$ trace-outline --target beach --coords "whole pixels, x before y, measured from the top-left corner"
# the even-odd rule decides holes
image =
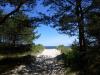
[[[59,50],[55,49],[44,49],[44,51],[43,52],[38,54],[37,57],[46,56],[53,58],[61,54],[61,52]]]

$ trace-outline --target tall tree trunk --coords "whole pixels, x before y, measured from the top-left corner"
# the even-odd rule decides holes
[[[16,42],[16,33],[13,33],[12,36],[12,45],[15,46]]]
[[[81,0],[76,0],[76,12],[78,25],[79,31],[79,39],[80,51],[83,52],[86,50],[85,38],[84,31],[84,23],[83,18],[84,20],[83,15],[83,13],[81,7]]]
[[[81,6],[81,0],[76,0],[76,12],[78,25],[79,31],[79,44],[80,48],[79,52],[80,54],[79,61],[80,65],[79,63],[80,67],[80,75],[85,75],[86,71],[85,73],[86,70],[85,68],[86,66],[86,58],[84,61],[84,58],[86,50],[85,38],[84,31],[84,21],[83,12]]]

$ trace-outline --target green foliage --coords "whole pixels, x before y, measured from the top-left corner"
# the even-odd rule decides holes
[[[0,56],[7,57],[16,57],[26,55],[32,51],[31,48],[31,44],[29,45],[30,44],[24,45],[15,45],[17,46],[10,45],[6,44],[8,45],[3,44],[5,45],[0,45]]]
[[[100,73],[100,72],[97,71],[100,69],[100,67],[98,67],[100,62],[99,60],[100,54],[100,20],[100,2],[97,0],[48,0],[46,1],[44,0],[45,7],[46,5],[50,5],[54,8],[50,8],[53,9],[57,12],[51,17],[50,15],[50,19],[49,21],[53,20],[53,27],[57,29],[59,32],[67,34],[75,35],[75,34],[79,35],[78,40],[79,38],[79,45],[76,43],[75,42],[72,46],[72,50],[66,54],[65,54],[63,50],[61,50],[64,55],[64,60],[68,68],[69,65],[70,67],[75,69],[79,68],[78,70],[80,71],[80,75],[99,75]],[[70,6],[70,9],[67,10],[67,7]],[[91,65],[94,68],[90,68]],[[87,39],[89,42],[89,43],[86,41]],[[93,74],[93,70],[95,71]],[[64,47],[61,48],[64,49]],[[89,45],[89,49],[88,47]],[[94,61],[95,59],[95,63]],[[68,62],[68,66],[67,64]],[[89,37],[86,37],[87,36]]]
[[[56,48],[61,51],[63,56],[64,62],[66,69],[69,67],[71,70],[72,71],[78,71],[80,67],[79,66],[79,47],[76,41],[70,46],[72,47],[68,48],[67,47],[63,45],[60,45]]]
[[[42,52],[44,50],[44,46],[40,44],[36,45],[33,45],[32,48],[32,54],[36,54],[35,55]]]
[[[74,44],[69,48],[67,48],[67,47],[63,45],[60,45],[56,48],[59,50],[60,50],[63,55],[64,63],[66,68],[70,67],[71,69],[76,70],[77,70],[78,66],[78,59],[79,55],[78,50],[78,46],[75,44]]]
[[[36,0],[0,0],[0,5],[1,9],[0,10],[4,11],[3,12],[3,16],[0,20],[0,24],[1,26],[4,22],[5,23],[6,20],[10,17],[16,13],[20,11],[23,12],[27,11],[28,12],[32,10],[32,7],[33,9],[36,4]],[[15,9],[11,10],[13,11],[9,11],[9,13],[4,12],[6,6],[7,8],[8,6]]]
[[[88,37],[87,35],[88,45],[91,46],[97,46],[98,45],[99,47],[100,43],[100,20],[99,22],[100,18],[100,13],[98,12],[91,12],[88,17],[90,19],[90,23],[88,23],[87,29],[87,33]]]
[[[100,66],[100,12],[91,11],[93,12],[89,13],[89,16],[88,17],[90,22],[88,23],[87,30],[87,36],[88,34],[87,39],[87,45],[88,45],[86,54],[84,58],[86,62],[88,59],[88,62],[86,63],[87,67],[86,65],[85,70],[88,70],[87,75],[96,75],[100,74],[99,70],[100,68],[99,64]]]
[[[15,55],[19,54],[20,55],[26,53],[28,54],[32,49],[32,46],[33,40],[37,39],[40,36],[38,35],[37,34],[37,30],[36,32],[37,26],[32,24],[36,21],[31,18],[27,16],[25,12],[31,12],[29,11],[33,10],[34,7],[37,1],[35,0],[0,0],[0,19],[1,17],[0,22],[0,52],[7,56],[10,54],[11,55]],[[5,8],[8,7],[12,10],[10,11],[9,9],[9,12],[5,12]],[[29,45],[31,46],[28,46]]]
[[[38,34],[37,36],[36,28],[37,30],[37,26],[33,25],[33,23],[31,22],[29,17],[22,12],[17,12],[17,13],[13,15],[5,21],[1,27],[0,25],[0,54],[3,55],[8,56],[16,54],[14,55],[16,55],[20,54],[19,55],[23,54],[22,55],[27,53],[28,54],[32,49],[31,50],[32,46],[33,40],[37,39],[39,36]]]
[[[32,26],[31,21],[30,23],[29,19],[25,14],[21,13],[16,13],[18,14],[14,15],[5,22],[7,23],[4,23],[3,27],[2,25],[0,30],[1,36],[5,37],[2,39],[7,41],[4,42],[9,43],[13,42],[12,43],[20,42],[20,44],[24,43],[25,44],[32,44],[32,40],[37,38],[37,36],[35,30],[37,27],[36,26]],[[23,22],[24,21],[26,21],[27,19],[28,23],[26,22],[24,22],[24,25]]]
[[[70,51],[71,51],[71,49],[66,47],[67,46],[61,45],[60,44],[57,48],[57,50],[58,50],[62,51],[60,52],[66,54]]]

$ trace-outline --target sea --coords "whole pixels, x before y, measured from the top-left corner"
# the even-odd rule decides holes
[[[58,47],[56,46],[45,46],[45,49],[56,49]]]
[[[56,49],[58,47],[56,46],[45,46],[45,49]],[[67,47],[71,47],[69,46],[64,46]]]

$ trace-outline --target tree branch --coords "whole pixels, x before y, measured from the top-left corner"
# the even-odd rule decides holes
[[[93,0],[90,6],[85,9],[84,11],[83,9],[84,13],[86,13],[90,10],[94,8],[93,7],[94,0]]]
[[[13,14],[18,11],[19,11],[19,10],[23,4],[24,3],[20,3],[15,10],[14,10],[3,17],[4,18],[0,20],[0,25],[1,25],[5,22],[8,17],[9,19],[9,16]]]
[[[75,4],[69,0],[65,0],[72,5],[76,6],[75,5]]]

